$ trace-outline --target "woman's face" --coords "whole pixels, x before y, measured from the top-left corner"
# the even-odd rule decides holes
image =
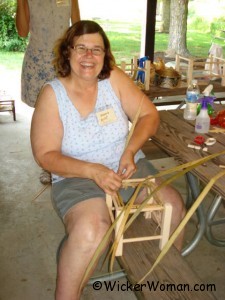
[[[101,71],[103,66],[105,53],[104,50],[104,43],[102,38],[99,33],[94,33],[92,34],[85,34],[79,37],[74,39],[73,47],[70,52],[71,52],[70,58],[71,72],[75,74],[80,78],[87,80],[91,80],[96,79]]]

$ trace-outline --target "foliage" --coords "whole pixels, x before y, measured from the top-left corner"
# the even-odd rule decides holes
[[[124,20],[119,21],[102,19],[98,19],[97,21],[105,30],[110,40],[113,52],[118,63],[122,60],[129,62],[134,56],[138,56],[140,55],[142,23],[137,21],[133,22],[128,22]],[[16,52],[24,52],[27,45],[27,39],[19,38],[15,26],[15,19],[16,1],[12,0],[2,1],[0,0],[0,52],[0,64],[7,64],[7,68],[12,68],[19,64],[20,64],[21,56]],[[225,27],[222,28],[222,24],[225,24],[225,17],[214,19],[212,23],[204,16],[199,16],[196,11],[197,10],[191,8],[189,11],[187,35],[187,47],[193,56],[206,57],[209,49],[213,40],[213,36],[219,36],[219,29],[225,29]],[[168,39],[169,35],[165,33],[156,32],[155,37],[155,52],[162,52],[167,50],[168,44]],[[225,52],[225,45],[222,39],[217,39],[216,42],[222,46]],[[6,53],[13,50],[13,54],[9,60],[10,55],[5,59],[3,51]],[[8,65],[13,58],[12,67]],[[15,63],[16,56],[18,59],[18,63]],[[195,1],[190,2],[194,3]]]
[[[0,1],[0,48],[1,50],[10,51],[24,51],[27,45],[27,39],[23,39],[18,36],[15,25],[15,19],[16,5],[15,1],[9,0],[7,1]]]
[[[225,17],[221,17],[216,19],[215,19],[213,23],[211,23],[210,28],[211,32],[213,36],[220,37],[222,36],[224,38],[225,36],[223,36],[222,31],[225,31]]]
[[[139,56],[140,51],[141,31],[141,24],[135,23],[125,22],[102,20],[98,20],[98,22],[103,28],[105,30],[110,41],[113,53],[116,59],[116,61],[120,61],[124,59],[131,58],[136,55]]]
[[[106,33],[109,37],[112,47],[113,53],[115,56],[118,63],[122,60],[126,60],[126,62],[130,62],[131,58],[132,58],[136,55],[138,56],[140,52],[140,40],[139,35],[132,32],[128,35],[129,34],[119,34],[116,32],[111,31]],[[192,30],[187,30],[187,46],[193,56],[200,57],[207,57],[210,46],[213,41],[212,37],[210,33],[204,33],[200,31]],[[12,52],[0,51],[0,65],[4,65],[8,69],[13,69],[18,68],[22,65],[23,53],[16,52]],[[168,39],[168,34],[164,33],[156,33],[155,38],[155,52],[162,52],[167,49]],[[222,46],[224,52],[225,54],[225,43],[221,40],[216,40],[216,43]]]
[[[198,16],[193,16],[193,18],[191,18],[189,24],[188,23],[189,28],[191,28],[195,30],[199,30],[203,32],[210,32],[210,24],[205,18]]]

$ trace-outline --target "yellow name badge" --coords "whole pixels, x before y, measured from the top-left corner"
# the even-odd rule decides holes
[[[107,109],[103,111],[97,112],[96,114],[98,121],[99,125],[102,126],[115,122],[117,119],[117,118],[113,109],[112,108],[108,108],[110,109]]]
[[[69,0],[56,0],[57,7],[68,6],[70,5]]]

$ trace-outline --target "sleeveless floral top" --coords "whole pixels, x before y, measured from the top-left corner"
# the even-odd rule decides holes
[[[52,87],[56,95],[59,112],[63,124],[64,132],[62,143],[62,153],[80,160],[102,164],[117,172],[119,165],[120,158],[124,150],[126,139],[128,134],[129,126],[128,118],[122,108],[121,103],[114,92],[110,83],[109,78],[98,82],[98,93],[95,107],[93,111],[85,118],[81,116],[69,98],[63,85],[58,79],[55,79],[49,83]],[[143,151],[138,151],[135,157],[135,163],[141,158],[145,157]],[[110,118],[109,122],[104,122],[104,117],[107,112],[111,112],[114,117]],[[52,174],[53,183],[63,179],[62,177]],[[98,117],[102,115],[102,119]]]

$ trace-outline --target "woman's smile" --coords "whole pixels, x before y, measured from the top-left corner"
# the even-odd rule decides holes
[[[95,63],[87,62],[86,61],[82,61],[80,64],[83,68],[88,69],[94,68],[95,67]]]

